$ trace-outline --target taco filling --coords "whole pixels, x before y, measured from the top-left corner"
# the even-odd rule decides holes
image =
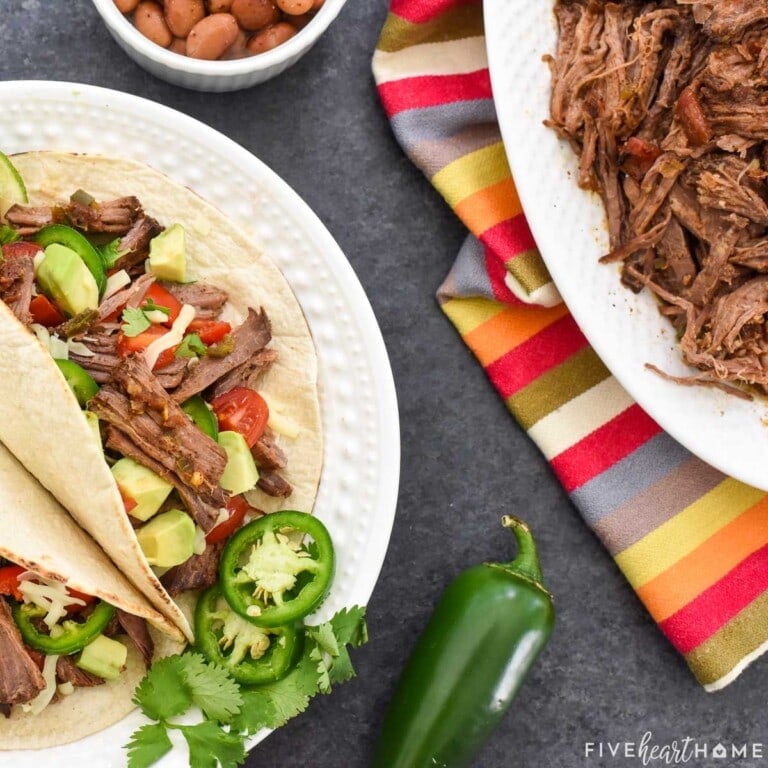
[[[133,644],[148,668],[154,656],[154,644],[145,619],[116,608],[103,600],[69,589],[60,581],[46,577],[4,560],[0,560],[0,715],[10,717],[15,706],[26,714],[37,715],[48,706],[74,693],[76,688],[91,688],[119,678],[126,668],[129,644]]]
[[[271,323],[264,309],[248,306],[244,319],[230,309],[228,292],[214,284],[192,281],[187,268],[184,228],[178,223],[166,228],[146,213],[135,195],[101,202],[79,189],[68,200],[49,206],[14,205],[7,211],[0,269],[0,296],[20,322],[36,334],[52,355],[98,436],[144,555],[171,596],[208,587],[216,583],[221,550],[226,539],[246,521],[264,514],[246,498],[258,487],[265,495],[281,499],[292,495],[294,489],[284,475],[288,462],[279,440],[296,435],[290,415],[272,414],[267,400],[259,391],[260,381],[279,357],[272,341]]]

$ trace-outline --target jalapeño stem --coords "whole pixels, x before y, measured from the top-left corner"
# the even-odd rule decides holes
[[[542,582],[542,573],[536,545],[530,529],[526,523],[511,515],[504,515],[501,521],[504,527],[512,530],[517,542],[518,552],[514,560],[508,564],[503,564],[504,568],[521,574],[538,583]]]

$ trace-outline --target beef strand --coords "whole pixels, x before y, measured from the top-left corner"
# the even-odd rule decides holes
[[[40,670],[26,651],[20,633],[13,620],[9,606],[4,599],[0,596],[0,702],[7,705],[30,703],[47,685]]]

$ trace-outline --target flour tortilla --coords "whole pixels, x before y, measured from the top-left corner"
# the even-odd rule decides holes
[[[280,444],[289,459],[284,475],[295,491],[288,499],[275,499],[255,490],[249,499],[265,511],[287,508],[312,512],[322,467],[322,439],[317,384],[317,360],[313,342],[299,303],[278,268],[254,247],[252,238],[217,209],[191,191],[145,165],[134,161],[96,156],[35,152],[13,156],[12,160],[27,186],[30,205],[50,205],[68,199],[72,192],[82,188],[100,202],[127,195],[137,195],[147,213],[166,226],[180,222],[186,229],[188,277],[226,290],[230,298],[228,312],[234,324],[246,316],[248,307],[265,308],[272,325],[272,345],[279,357],[259,384],[259,391],[285,407],[285,414],[300,428],[296,439],[281,437]],[[66,381],[44,347],[0,301],[0,439],[19,460],[46,487],[96,541],[128,579],[192,641],[192,628],[179,607],[169,596],[144,557],[102,450]]]
[[[96,596],[123,610],[145,618],[165,634],[152,633],[157,641],[156,655],[167,655],[182,649],[180,630],[151,607],[144,596],[133,587],[88,535],[81,530],[61,506],[18,462],[4,447],[0,444],[0,556],[50,579],[57,580],[78,591]],[[128,640],[129,656],[127,667],[119,679],[97,687],[76,689],[75,693],[49,706],[38,715],[25,715],[19,707],[14,707],[11,719],[0,718],[0,750],[49,747],[71,742],[107,727],[120,720],[135,707],[131,702],[134,688],[145,673],[144,664],[132,643]]]

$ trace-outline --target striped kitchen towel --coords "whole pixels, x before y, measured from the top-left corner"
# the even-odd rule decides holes
[[[721,474],[679,446],[626,394],[592,350],[560,299],[538,254],[515,191],[495,117],[483,35],[481,0],[393,0],[373,61],[378,90],[398,141],[466,224],[471,233],[438,294],[441,306],[484,368],[519,423],[537,443],[588,524],[597,533],[657,623],[707,690],[718,690],[734,680],[746,666],[768,648],[768,496]]]

